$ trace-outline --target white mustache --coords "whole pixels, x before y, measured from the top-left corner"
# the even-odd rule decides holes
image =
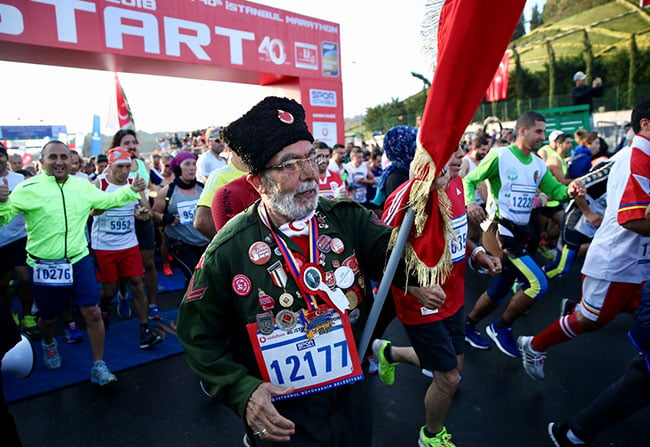
[[[295,195],[303,193],[309,191],[313,190],[317,191],[318,187],[318,185],[315,180],[314,182],[313,180],[301,184],[295,191]]]

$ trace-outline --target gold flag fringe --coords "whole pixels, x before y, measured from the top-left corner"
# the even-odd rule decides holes
[[[411,234],[416,238],[421,236],[427,220],[426,206],[428,202],[431,188],[435,179],[436,167],[428,152],[419,143],[411,167],[411,175],[415,179],[411,189],[407,206],[415,212],[414,228]],[[442,284],[448,277],[451,271],[451,254],[448,243],[444,243],[444,250],[437,264],[432,267],[427,266],[418,256],[411,243],[407,241],[403,256],[406,265],[407,281],[409,274],[413,274],[418,280],[419,285],[423,287],[430,287],[436,284]],[[456,240],[451,223],[451,202],[442,188],[438,190],[438,206],[442,216],[443,232],[441,236],[445,237],[445,241]],[[400,227],[393,229],[389,243],[389,248],[394,247]]]

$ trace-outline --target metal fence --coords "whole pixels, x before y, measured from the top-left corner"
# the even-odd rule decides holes
[[[535,110],[571,106],[573,106],[571,94],[553,96],[549,101],[549,97],[527,98],[519,100],[505,100],[492,103],[482,102],[472,120],[481,122],[488,116],[497,116],[503,121],[508,121],[515,120],[522,113],[528,110]],[[630,102],[628,87],[605,87],[603,96],[599,98],[594,98],[594,106],[596,111],[609,111],[627,109],[631,109],[635,103],[644,98],[650,97],[650,84],[634,85],[634,91]]]

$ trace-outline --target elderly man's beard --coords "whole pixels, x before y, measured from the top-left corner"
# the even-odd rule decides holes
[[[292,221],[303,219],[310,215],[316,209],[318,202],[318,185],[316,181],[312,180],[301,183],[295,192],[291,193],[282,193],[277,182],[276,182],[269,176],[265,176],[269,184],[269,189],[268,193],[270,204],[273,210]],[[314,197],[308,200],[296,197],[297,195],[310,190],[315,190]]]

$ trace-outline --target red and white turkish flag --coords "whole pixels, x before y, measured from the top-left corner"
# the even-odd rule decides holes
[[[640,0],[640,6],[642,7],[646,7],[650,6],[650,0]]]
[[[482,0],[445,0],[431,2],[431,9],[426,12],[427,18],[426,23],[432,23],[434,32],[432,48],[437,49],[436,65],[418,136],[418,149],[411,167],[414,177],[397,208],[409,207],[415,211],[415,224],[405,247],[404,258],[408,270],[417,275],[420,285],[442,284],[451,269],[451,255],[445,236],[453,237],[449,214],[450,201],[443,191],[431,190],[431,185],[458,146],[464,132],[480,104],[506,50],[525,6],[525,0],[501,0],[496,8],[493,2]],[[480,32],[487,22],[490,26],[490,32]]]
[[[508,50],[506,50],[493,79],[486,92],[486,101],[491,102],[502,100],[507,98],[507,93],[509,81],[509,70],[510,54]]]
[[[119,125],[121,129],[131,129],[135,130],[135,125],[131,110],[127,99],[123,89],[118,78],[117,74],[115,74],[116,93],[117,103],[117,110]]]

